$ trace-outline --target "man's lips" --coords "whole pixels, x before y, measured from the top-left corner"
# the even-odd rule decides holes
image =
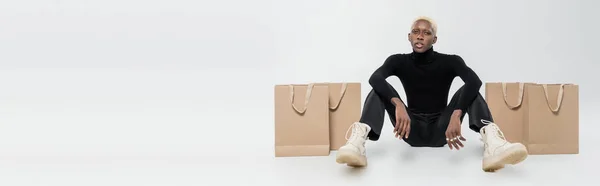
[[[415,43],[414,46],[418,48],[422,48],[424,45],[425,44],[419,43]]]

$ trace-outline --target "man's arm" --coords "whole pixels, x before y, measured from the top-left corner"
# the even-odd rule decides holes
[[[456,61],[452,64],[456,73],[463,81],[465,83],[463,91],[459,98],[458,103],[454,109],[459,111],[460,113],[464,113],[469,106],[479,93],[479,90],[482,85],[482,82],[475,72],[471,68],[466,65],[464,61],[460,56],[456,55]]]
[[[384,99],[389,101],[396,106],[405,105],[396,93],[396,90],[385,80],[389,77],[393,75],[397,71],[398,63],[400,63],[396,55],[391,55],[385,60],[384,64],[377,69],[375,71],[371,76],[369,80],[369,83],[377,94],[378,94]]]

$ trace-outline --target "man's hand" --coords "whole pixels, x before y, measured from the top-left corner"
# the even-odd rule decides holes
[[[396,138],[400,138],[405,137],[403,138],[408,138],[410,131],[411,120],[408,114],[406,109],[403,104],[396,104],[395,114],[396,116],[396,121],[394,130],[395,136]]]
[[[464,147],[464,146],[461,141],[465,141],[466,140],[463,136],[462,138],[461,129],[461,123],[460,118],[462,114],[462,110],[455,110],[452,114],[446,133],[445,132],[447,143],[452,151],[453,147],[459,151],[460,147]]]

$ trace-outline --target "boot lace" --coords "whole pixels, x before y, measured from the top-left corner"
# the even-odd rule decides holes
[[[502,140],[503,142],[500,146],[504,145],[504,144],[508,143],[503,133],[496,124],[492,122],[487,120],[481,119],[481,122],[487,125],[485,127],[483,130],[483,132],[485,136],[490,135],[496,135],[494,136]],[[485,148],[488,148],[489,144],[488,143],[488,139],[482,139]]]
[[[352,143],[356,141],[359,136],[364,136],[365,131],[364,130],[360,123],[356,122],[358,123],[353,123],[348,129],[345,135],[345,139],[347,140],[347,143]],[[348,135],[351,130],[352,132],[350,137],[348,137]],[[356,145],[355,143],[354,145]]]
[[[483,130],[492,130],[490,132],[495,133],[497,137],[498,137],[503,140],[507,140],[506,139],[503,133],[496,124],[490,121],[482,119],[481,122],[487,125],[486,129]],[[487,134],[488,132],[489,131],[483,131]]]

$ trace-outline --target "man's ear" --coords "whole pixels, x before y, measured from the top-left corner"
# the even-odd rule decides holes
[[[435,44],[437,41],[437,36],[434,36],[433,43],[431,44]]]
[[[408,41],[412,43],[410,35],[410,33],[408,33],[407,36]]]

